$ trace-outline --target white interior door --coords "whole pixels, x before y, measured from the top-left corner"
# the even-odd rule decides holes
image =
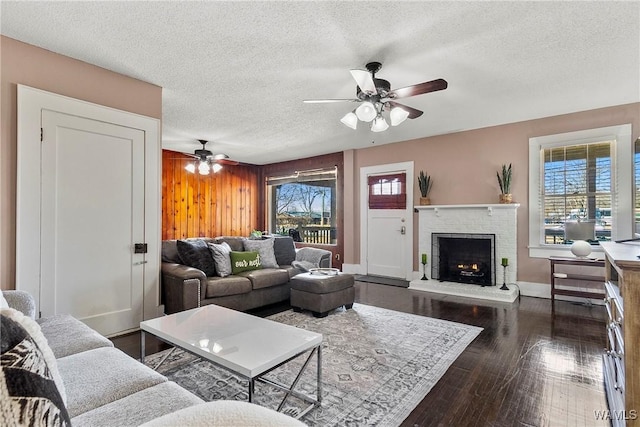
[[[400,278],[405,278],[406,242],[407,238],[406,231],[406,218],[404,217],[405,211],[394,209],[369,209],[368,214],[368,257],[367,268],[368,274]]]
[[[133,253],[134,243],[144,242],[145,140],[143,131],[100,121],[44,110],[42,114],[43,140],[41,147],[41,255],[40,309],[43,316],[67,312],[105,335],[109,335],[138,327],[143,317],[144,269],[145,255]]]
[[[398,163],[364,167],[360,169],[360,180],[361,234],[360,247],[362,272],[367,274],[406,279],[411,281],[413,274],[413,207],[411,202],[413,193],[413,162]],[[406,177],[405,190],[407,196],[405,209],[369,209],[368,196],[369,192],[368,183],[370,176],[386,175],[404,173]]]

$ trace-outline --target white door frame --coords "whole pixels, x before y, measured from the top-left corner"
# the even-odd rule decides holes
[[[160,279],[161,181],[160,120],[56,94],[22,85],[18,85],[17,94],[17,152],[16,237],[16,289],[24,290],[30,293],[36,300],[36,310],[40,312],[39,289],[41,284],[47,281],[47,277],[41,277],[40,270],[41,209],[40,202],[41,193],[40,170],[41,160],[40,140],[42,110],[58,111],[64,113],[142,130],[145,134],[145,219],[144,234],[148,249],[145,259],[144,270],[144,306],[143,311],[145,319],[153,318],[162,314],[160,303]]]
[[[366,274],[367,270],[368,248],[368,185],[367,177],[370,175],[379,175],[388,172],[392,172],[405,171],[407,178],[406,183],[407,205],[405,210],[407,219],[406,224],[406,231],[407,237],[406,242],[405,253],[410,254],[405,261],[405,280],[412,280],[413,272],[413,207],[412,203],[413,197],[413,191],[414,161],[404,162],[380,165],[364,167],[360,168],[360,269]]]

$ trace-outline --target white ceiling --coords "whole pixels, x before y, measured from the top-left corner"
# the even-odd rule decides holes
[[[264,164],[378,144],[382,144],[640,101],[640,2],[391,2],[220,2],[146,2],[15,2],[1,1],[1,34],[163,87],[163,148],[189,152],[199,147],[196,138],[214,141],[208,148],[247,163]],[[389,80],[393,89],[443,77],[450,84],[447,90],[404,99],[405,104],[426,111],[423,116],[382,133],[371,133],[365,125],[355,131],[338,122],[354,106],[350,104],[302,104],[304,98],[349,98],[355,96],[355,84],[348,71],[374,60],[384,63],[377,77]]]

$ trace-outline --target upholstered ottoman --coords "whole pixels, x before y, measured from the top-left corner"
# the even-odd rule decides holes
[[[291,288],[290,303],[294,311],[301,311],[304,309],[312,311],[315,317],[324,317],[328,315],[328,312],[343,305],[347,309],[352,308],[355,299],[354,280],[353,275],[342,273],[335,275],[324,275],[318,274],[304,273],[295,276],[290,280]]]

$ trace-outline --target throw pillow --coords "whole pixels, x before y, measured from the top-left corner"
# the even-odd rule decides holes
[[[208,243],[209,249],[214,260],[215,264],[215,269],[217,273],[220,277],[225,277],[231,275],[232,272],[230,255],[231,249],[228,243],[224,242],[220,244]]]
[[[259,253],[250,251],[241,252],[231,251],[230,254],[232,273],[234,275],[245,271],[249,271],[259,269],[261,268],[261,258]]]
[[[2,309],[0,313],[0,328],[2,332],[0,339],[0,403],[3,417],[14,417],[6,420],[8,425],[26,425],[71,426],[70,418],[65,405],[63,391],[58,388],[56,377],[60,378],[55,360],[36,322],[13,309]],[[50,353],[48,358],[46,349]]]
[[[288,236],[280,236],[274,238],[274,252],[277,262],[279,266],[284,266],[291,265],[296,258],[296,250],[295,245],[292,238]]]
[[[176,241],[178,253],[183,263],[188,266],[196,268],[204,272],[207,277],[211,277],[215,275],[215,262],[209,250],[207,243],[200,239],[195,239],[193,240],[180,240]]]
[[[244,247],[246,251],[257,251],[260,255],[260,260],[263,268],[279,268],[275,255],[274,250],[274,239],[272,238],[261,240],[246,240],[244,243]]]

